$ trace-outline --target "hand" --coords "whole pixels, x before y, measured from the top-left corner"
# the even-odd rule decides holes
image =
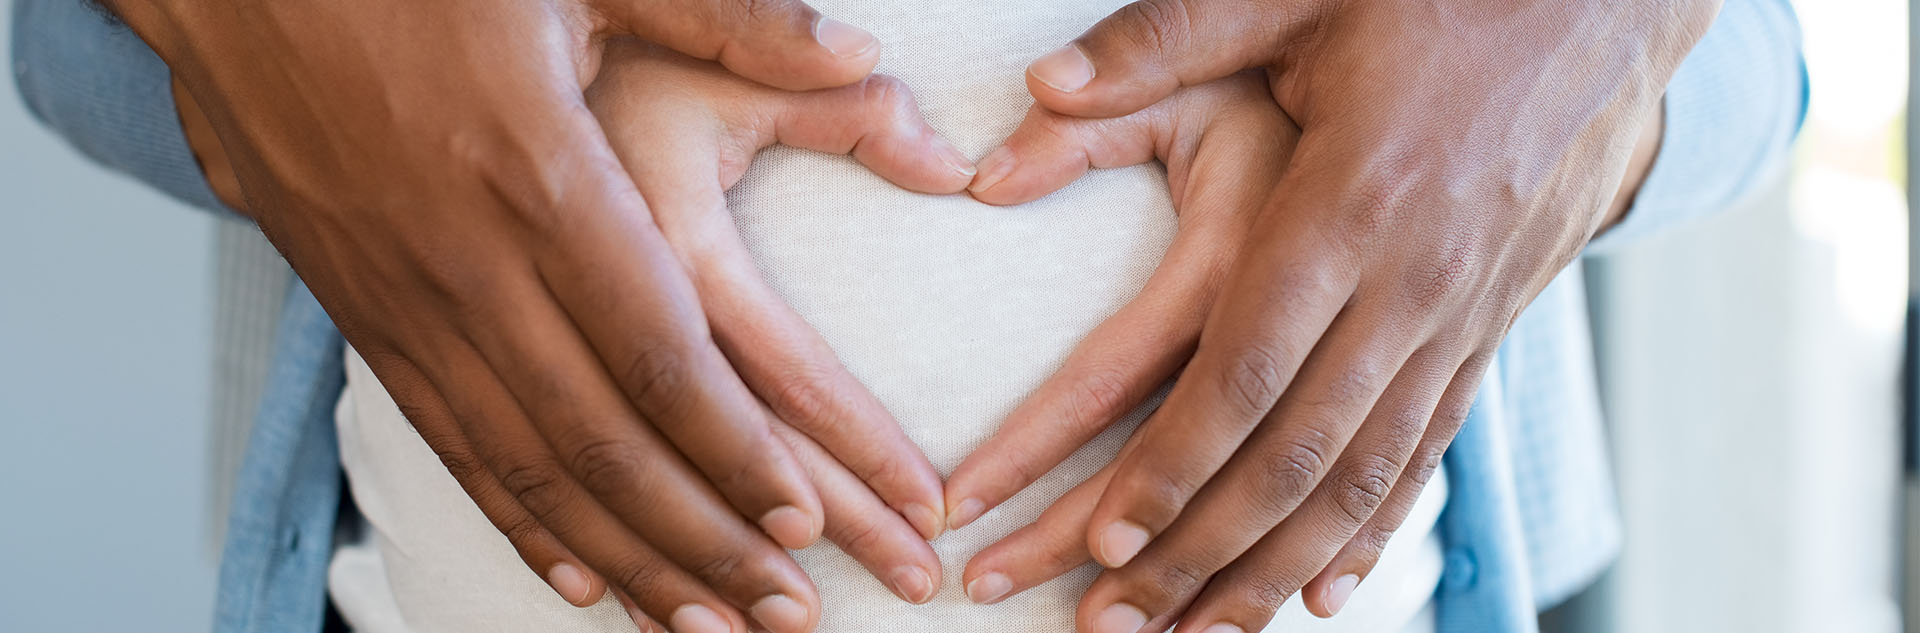
[[[1113,119],[1087,119],[1063,116],[1036,106],[1003,145],[983,158],[971,190],[976,199],[995,204],[1016,204],[1042,196],[1078,178],[1090,167],[1117,167],[1158,160],[1164,163],[1180,226],[1165,256],[1138,296],[1093,331],[1070,354],[1063,368],[1015,411],[997,434],[962,462],[948,482],[952,529],[974,520],[989,505],[1009,497],[1149,396],[1192,354],[1206,314],[1258,211],[1286,168],[1300,132],[1267,95],[1264,72],[1251,71],[1180,90],[1144,110]],[[1084,534],[1090,514],[1113,469],[1111,465],[1058,500],[1039,519],[973,557],[963,576],[970,599],[991,604],[1073,569],[1089,560]],[[1137,434],[1120,455],[1137,450]]]
[[[778,314],[756,324],[709,322],[700,293],[580,94],[599,71],[604,38],[630,31],[773,85],[796,89],[848,84],[867,76],[879,53],[873,38],[790,1],[744,5],[723,0],[521,0],[393,5],[366,1],[245,3],[123,0],[113,7],[169,64],[229,160],[248,212],[280,249],[461,484],[536,572],[575,605],[593,604],[609,580],[650,618],[685,632],[746,631],[747,617],[778,633],[808,630],[819,610],[811,583],[777,546],[804,547],[826,528],[815,463],[792,449],[791,428],[808,434],[930,539],[940,530],[940,479],[899,430],[823,349],[803,339],[765,348],[756,345],[791,328]],[[625,157],[628,167],[680,158],[665,154]],[[763,398],[785,419],[778,431]]]
[[[1621,215],[1657,148],[1660,100],[1672,72],[1714,18],[1717,1],[1380,3],[1343,0],[1264,0],[1250,4],[1185,0],[1143,0],[1118,11],[1075,42],[1030,66],[1027,84],[1042,107],[1071,116],[1113,116],[1156,104],[1177,90],[1251,67],[1267,68],[1271,97],[1303,130],[1296,154],[1264,202],[1208,311],[1196,348],[1164,404],[1110,468],[1102,490],[1064,499],[1051,513],[1087,512],[1083,542],[1108,570],[1089,589],[1078,611],[1083,631],[1165,630],[1177,620],[1179,632],[1260,631],[1283,600],[1302,590],[1311,612],[1332,616],[1374,564],[1465,417],[1487,364],[1516,316],[1600,230]],[[949,524],[960,524],[1023,486],[1139,400],[1179,364],[1155,355],[1149,371],[1101,363],[1072,364],[1021,408],[1002,435],[948,480]]]
[[[588,102],[644,197],[651,202],[654,220],[693,280],[721,348],[731,356],[760,391],[787,396],[771,402],[781,419],[822,421],[805,432],[778,420],[771,424],[812,477],[825,509],[825,534],[902,598],[920,604],[935,596],[941,576],[940,562],[924,537],[868,487],[869,481],[917,491],[913,477],[899,481],[863,474],[899,468],[907,475],[931,474],[931,466],[876,399],[841,366],[824,340],[764,281],[736,228],[723,193],[741,178],[757,151],[775,143],[837,154],[849,153],[880,175],[905,188],[928,193],[959,192],[974,175],[970,162],[926,125],[907,87],[893,78],[877,75],[850,86],[806,92],[787,92],[746,81],[721,67],[624,37],[608,44],[605,69],[587,92]],[[693,553],[724,547],[696,528],[679,541],[661,541],[662,551],[698,568],[704,564]],[[829,392],[793,392],[794,385],[825,384]],[[742,582],[718,568],[708,583]],[[648,160],[659,152],[671,152],[676,161]],[[791,564],[778,550],[757,555],[772,558]],[[847,423],[861,420],[885,421],[885,426]],[[806,383],[790,383],[795,375],[813,379]],[[655,504],[656,512],[679,513]]]

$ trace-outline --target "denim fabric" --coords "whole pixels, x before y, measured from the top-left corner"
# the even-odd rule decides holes
[[[130,175],[180,200],[202,208],[224,210],[204,178],[187,145],[171,94],[171,75],[163,62],[146,44],[112,16],[85,0],[20,0],[13,5],[13,68],[16,82],[29,112],[59,133],[85,155],[111,169]]]
[[[1608,565],[1620,545],[1617,519],[1606,468],[1583,290],[1577,262],[1544,291],[1514,325],[1479,391],[1472,413],[1445,458],[1452,493],[1439,527],[1447,547],[1445,574],[1434,599],[1440,632],[1447,633],[1528,633],[1536,630],[1536,612],[1577,591]],[[341,339],[312,295],[297,285],[286,299],[268,391],[255,424],[230,517],[215,624],[217,633],[314,632],[323,627],[327,562],[342,491],[332,412],[342,386]],[[1786,0],[1728,0],[1720,18],[1676,75],[1666,101],[1667,125],[1657,163],[1623,224],[1589,247],[1600,253],[1659,229],[1729,207],[1785,156],[1805,112],[1806,83],[1796,23]],[[164,64],[134,35],[78,0],[16,0],[13,70],[31,111],[89,156],[192,204],[220,209],[194,163],[178,125]]]

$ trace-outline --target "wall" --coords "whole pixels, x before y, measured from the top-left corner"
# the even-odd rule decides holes
[[[214,220],[93,166],[35,124],[24,111],[9,75],[0,86],[0,632],[53,633],[129,630],[173,632],[205,631],[209,625],[217,555],[210,543],[208,402],[212,359]],[[0,51],[9,50],[9,11],[0,11]]]

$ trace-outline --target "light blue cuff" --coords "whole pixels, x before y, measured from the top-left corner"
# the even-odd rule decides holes
[[[127,27],[84,0],[15,0],[13,19],[13,72],[27,109],[90,158],[114,170],[125,173],[187,203],[210,210],[226,210],[213,193],[188,146],[172,99],[170,71],[158,56]]]
[[[1665,99],[1665,126],[1661,146],[1651,170],[1623,221],[1589,245],[1587,254],[1602,254],[1661,230],[1733,207],[1786,164],[1793,141],[1805,117],[1809,86],[1800,50],[1801,38],[1796,19],[1786,0],[1728,0],[1716,22],[1676,72]]]

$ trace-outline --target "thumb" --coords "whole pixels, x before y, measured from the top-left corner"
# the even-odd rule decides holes
[[[906,189],[926,193],[947,194],[963,190],[976,174],[969,159],[942,137],[925,120],[910,89],[898,79],[884,75],[873,75],[855,84],[832,89],[779,95],[772,109],[773,141],[800,148],[852,156],[878,175]]]
[[[763,84],[787,90],[806,90],[850,84],[870,75],[880,56],[879,40],[863,29],[825,17],[800,0],[596,0],[595,8],[606,18],[600,32],[631,34],[693,57],[717,61],[735,73]]]
[[[1039,58],[1028,67],[1026,78],[1029,90],[1041,106],[1059,113],[1084,117],[1112,117],[1134,112],[1163,99],[1182,86],[1193,86],[1273,61],[1278,47],[1309,21],[1312,11],[1302,6],[1316,0],[1222,1],[1196,0],[1138,0],[1112,13],[1070,44]]]
[[[973,197],[988,204],[1001,205],[1021,204],[1044,196],[1078,179],[1090,168],[1111,168],[1142,164],[1159,157],[1168,117],[1162,115],[1157,108],[1109,119],[1087,119],[1060,115],[1037,106],[1030,109],[1025,119],[1001,145],[984,156],[978,163],[976,175],[968,187]]]

